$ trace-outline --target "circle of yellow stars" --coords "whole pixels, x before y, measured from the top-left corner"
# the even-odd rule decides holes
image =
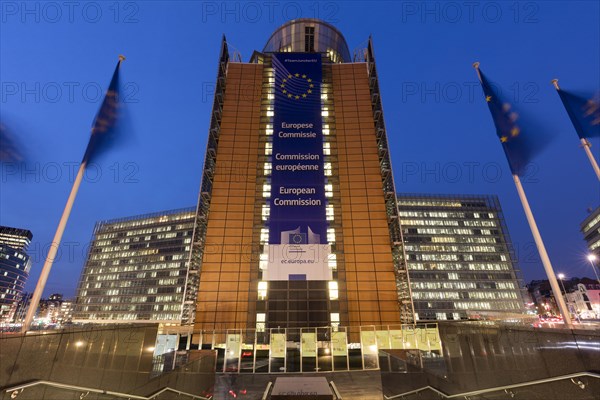
[[[508,116],[510,120],[513,124],[513,126],[510,131],[510,137],[515,137],[519,135],[520,131],[519,127],[515,124],[518,118],[518,114],[512,111]],[[509,103],[503,103],[503,112],[508,113],[511,107]],[[502,143],[506,143],[509,139],[509,136],[504,135],[499,138]],[[488,103],[492,101],[492,96],[488,95],[485,98]]]
[[[308,78],[306,74],[294,73],[296,74],[288,74],[288,76],[282,80],[282,82],[280,86],[283,94],[287,95],[288,98],[292,98],[298,100],[301,98],[305,98],[312,93],[314,87],[314,83],[312,83],[312,79]],[[291,80],[296,78],[303,79],[308,83],[308,88],[305,93],[298,94],[294,94],[289,92],[286,88],[286,83]]]

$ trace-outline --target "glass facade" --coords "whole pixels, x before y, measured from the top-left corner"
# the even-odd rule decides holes
[[[27,230],[0,226],[0,322],[7,322],[12,321],[18,302],[20,299],[31,268],[31,262],[30,258],[26,253],[27,248],[32,238],[32,233]]]
[[[404,238],[416,319],[427,320],[466,319],[470,313],[485,312],[520,313],[524,311],[522,292],[510,241],[497,196],[445,195],[424,195],[398,194],[398,204]]]
[[[597,207],[581,224],[581,230],[584,236],[584,239],[587,243],[588,248],[590,252],[596,255],[597,259],[596,263],[600,263],[600,207]]]
[[[187,284],[189,276],[188,269],[196,209],[189,208],[100,222],[96,224],[88,257],[79,282],[73,321],[78,322],[129,322],[144,321],[179,323],[179,322],[191,322],[183,310],[191,305],[196,296],[197,287]]]

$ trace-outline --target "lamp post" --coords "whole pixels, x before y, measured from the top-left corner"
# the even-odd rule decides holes
[[[566,288],[565,288],[563,280],[564,280],[565,276],[563,273],[560,273],[556,276],[558,277],[562,287],[562,289],[564,292],[564,296],[565,302],[567,306],[568,312],[573,313],[578,320],[579,322],[579,318],[576,312],[573,311],[569,306],[568,296],[567,295]]]
[[[567,295],[566,289],[564,285],[563,278],[564,280],[565,276],[563,273],[558,273],[557,276],[561,285],[562,289],[563,293],[564,291],[564,296],[565,302],[567,302],[567,298],[566,293]],[[567,311],[568,309],[568,304],[567,306]],[[561,296],[563,295],[561,292]]]
[[[598,257],[594,254],[589,254],[587,257],[587,258],[590,263],[595,274],[597,280],[600,285],[600,278],[597,271],[596,266],[594,262]]]

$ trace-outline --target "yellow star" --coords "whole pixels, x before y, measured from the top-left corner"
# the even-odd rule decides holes
[[[312,93],[312,91],[313,90],[309,89],[308,88],[307,93]]]
[[[502,143],[503,143],[507,142],[508,138],[506,136],[502,136],[500,139]]]
[[[521,130],[517,127],[513,127],[511,130],[511,136],[513,136],[514,137],[519,135],[520,131]]]
[[[305,93],[301,95],[303,96],[301,97],[306,98],[307,96],[307,94]]]
[[[303,73],[302,78],[304,78],[305,80],[306,76],[305,73],[304,75]]]
[[[313,84],[309,84],[309,87],[312,88],[315,86]]]
[[[299,77],[300,75],[301,74],[297,73],[296,72],[295,77]]]
[[[299,96],[297,95],[296,94],[295,99],[299,99]]]
[[[493,97],[488,95],[485,99],[486,99],[486,102],[490,102],[492,98]]]
[[[292,94],[288,94],[288,98],[291,98],[292,96]]]
[[[284,86],[285,88],[285,84],[282,83],[280,86],[283,88]]]
[[[290,73],[287,78],[292,78],[292,76]]]
[[[598,112],[599,106],[593,99],[589,99],[584,107],[584,116],[587,117],[595,114]],[[593,120],[596,121],[597,119]],[[594,125],[593,121],[592,124]]]
[[[312,82],[312,79],[309,78],[308,80],[307,78],[307,82],[310,82],[308,83]]]
[[[288,80],[285,78],[281,81],[286,82]]]
[[[287,94],[287,89],[286,91],[285,89],[281,92],[285,94],[286,92]]]

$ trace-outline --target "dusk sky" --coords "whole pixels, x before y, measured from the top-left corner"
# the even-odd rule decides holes
[[[260,51],[273,31],[287,20],[303,17],[321,18],[335,25],[345,36],[351,51],[364,47],[370,34],[373,39],[397,191],[407,193],[498,194],[525,281],[546,278],[472,64],[478,60],[487,76],[499,86],[519,113],[535,120],[554,139],[532,165],[522,181],[554,267],[568,277],[593,276],[579,224],[600,202],[600,186],[550,79],[558,78],[561,88],[598,92],[600,87],[600,3],[596,1],[386,2],[203,2],[187,1],[103,2],[39,2],[3,1],[0,5],[0,120],[19,141],[27,158],[27,173],[15,172],[14,165],[1,163],[0,224],[32,230],[34,237],[30,250],[34,263],[26,289],[33,290],[89,137],[90,127],[120,54],[127,56],[121,71],[128,116],[129,141],[107,152],[86,174],[44,294],[74,294],[96,221],[195,206],[200,182],[222,34],[247,63],[254,49]],[[600,160],[600,140],[594,139],[592,151]]]

